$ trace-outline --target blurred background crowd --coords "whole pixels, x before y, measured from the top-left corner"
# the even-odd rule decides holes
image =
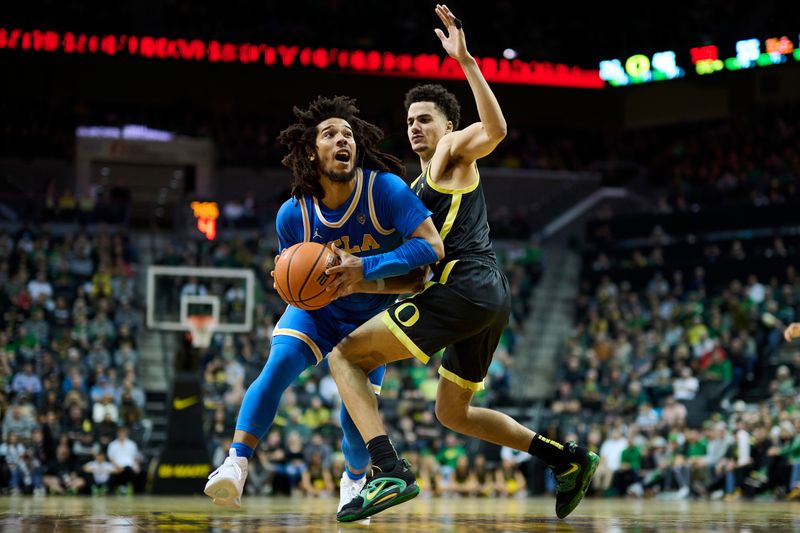
[[[794,499],[800,497],[800,346],[782,341],[782,328],[800,317],[799,230],[800,112],[796,99],[782,99],[784,78],[723,72],[708,101],[726,100],[725,106],[671,106],[668,97],[636,100],[638,93],[523,87],[495,86],[509,122],[509,136],[480,167],[521,171],[514,188],[499,192],[485,179],[495,250],[512,286],[513,315],[475,403],[501,408],[551,438],[583,442],[603,458],[590,493],[598,497]],[[402,83],[343,74],[237,69],[237,65],[212,65],[29,55],[2,49],[0,58],[19,76],[0,90],[0,494],[129,494],[148,490],[148,467],[160,449],[140,351],[145,312],[144,271],[149,264],[251,268],[258,278],[254,328],[249,334],[218,334],[199,358],[207,448],[216,466],[226,456],[242,396],[267,361],[273,328],[284,309],[268,278],[276,251],[274,217],[289,188],[262,184],[259,172],[277,171],[283,151],[274,138],[292,120],[290,108],[323,89],[358,96],[365,116],[387,132],[383,148],[407,159],[410,178],[416,169],[403,130]],[[149,4],[147,12],[120,3],[95,11],[88,2],[50,2],[44,11],[19,2],[8,16],[6,25],[64,31],[107,32],[429,53],[434,42],[418,38],[431,13],[389,3],[324,1],[312,17],[301,3],[272,4],[238,0],[223,13],[183,1]],[[573,6],[501,2],[491,18],[466,3],[462,11],[473,54],[500,57],[507,47],[524,57],[595,68],[599,61],[647,50],[683,49],[712,42],[729,49],[749,32],[795,31],[796,4],[762,3],[745,12],[729,2],[701,1],[688,11],[661,10],[634,28],[629,17],[598,3],[573,17]],[[146,254],[132,237],[134,231],[164,235],[164,228],[131,216],[138,201],[132,182],[100,172],[83,187],[72,173],[77,126],[137,124],[212,141],[216,173],[249,170],[250,181],[227,180],[216,189],[221,212],[215,242],[176,226]],[[526,496],[555,491],[552,473],[529,455],[451,434],[434,419],[436,364],[424,367],[412,360],[388,367],[380,404],[394,444],[418,469],[424,495]],[[250,493],[335,496],[343,467],[336,387],[323,364],[305,372],[283,397],[275,425],[255,452],[246,488]],[[547,248],[557,203],[526,182],[532,174],[550,183],[570,182],[569,198],[578,201],[590,182],[566,179],[579,171],[597,176],[596,186],[624,188],[630,201],[598,205],[561,244],[581,258],[568,332],[559,339],[551,392],[537,402],[514,394],[534,342],[525,323],[554,303],[535,296],[542,278],[563,268]],[[464,104],[465,121],[476,117],[463,83],[450,84]],[[349,17],[353,31],[329,32],[333,12]],[[676,117],[640,110],[656,101]],[[105,82],[87,74],[98,70],[94,61],[102,61]],[[519,25],[511,34],[499,22],[511,18]],[[184,201],[194,200],[187,175]],[[390,26],[376,33],[375,16]],[[173,81],[153,89],[153,78]],[[731,81],[730,93],[714,92]]]
[[[32,223],[12,232],[0,229],[0,325],[0,409],[3,413],[0,452],[0,486],[13,492],[47,491],[58,494],[96,491],[139,483],[143,487],[139,446],[148,438],[144,391],[137,377],[139,358],[136,339],[142,324],[141,305],[137,295],[133,271],[138,257],[122,233],[112,233],[100,225],[58,235]]]

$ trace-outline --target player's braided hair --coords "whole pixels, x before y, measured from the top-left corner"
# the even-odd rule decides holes
[[[365,164],[370,168],[401,175],[405,175],[405,168],[399,159],[378,149],[378,145],[384,138],[383,131],[377,126],[358,117],[359,110],[356,106],[356,100],[345,96],[335,96],[331,98],[319,96],[305,109],[294,107],[293,111],[298,121],[280,132],[277,140],[287,147],[289,152],[282,160],[282,164],[291,170],[293,178],[291,196],[298,198],[305,194],[320,198],[325,195],[319,180],[317,162],[309,160],[309,155],[316,153],[317,124],[329,118],[340,118],[346,120],[351,126],[356,146],[356,160],[360,166]]]
[[[452,122],[454,131],[458,128],[460,117],[460,106],[455,96],[440,85],[436,84],[425,84],[423,85],[417,85],[406,93],[404,103],[406,112],[412,103],[419,102],[433,102],[438,109],[445,115],[446,119]]]

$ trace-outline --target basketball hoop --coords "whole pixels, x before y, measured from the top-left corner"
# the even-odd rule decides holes
[[[213,315],[190,315],[186,317],[186,323],[191,334],[192,345],[196,348],[207,348],[210,344],[217,322]]]

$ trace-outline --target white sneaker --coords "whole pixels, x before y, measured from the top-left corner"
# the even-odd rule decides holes
[[[214,504],[224,507],[237,509],[241,507],[241,498],[248,471],[249,460],[244,457],[237,457],[235,449],[230,449],[229,454],[221,466],[209,475],[204,491],[206,495],[212,498]]]
[[[344,506],[358,496],[366,482],[366,476],[358,480],[351,480],[346,471],[343,472],[340,484],[340,499],[337,512],[341,510]],[[364,519],[356,522],[361,525],[369,525],[370,521],[370,516]]]
[[[637,482],[628,487],[627,494],[638,498],[642,498],[644,494],[644,491],[641,483]]]

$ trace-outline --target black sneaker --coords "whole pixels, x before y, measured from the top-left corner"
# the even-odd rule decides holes
[[[389,508],[414,498],[420,492],[409,462],[403,459],[398,461],[393,470],[384,473],[374,467],[371,475],[367,480],[359,495],[344,506],[337,514],[337,522],[349,522],[358,521]]]
[[[579,446],[574,442],[566,442],[567,452],[572,456],[570,461],[560,472],[556,472],[555,478],[557,483],[556,502],[556,513],[559,518],[565,518],[577,507],[584,495],[599,464],[599,456]]]

